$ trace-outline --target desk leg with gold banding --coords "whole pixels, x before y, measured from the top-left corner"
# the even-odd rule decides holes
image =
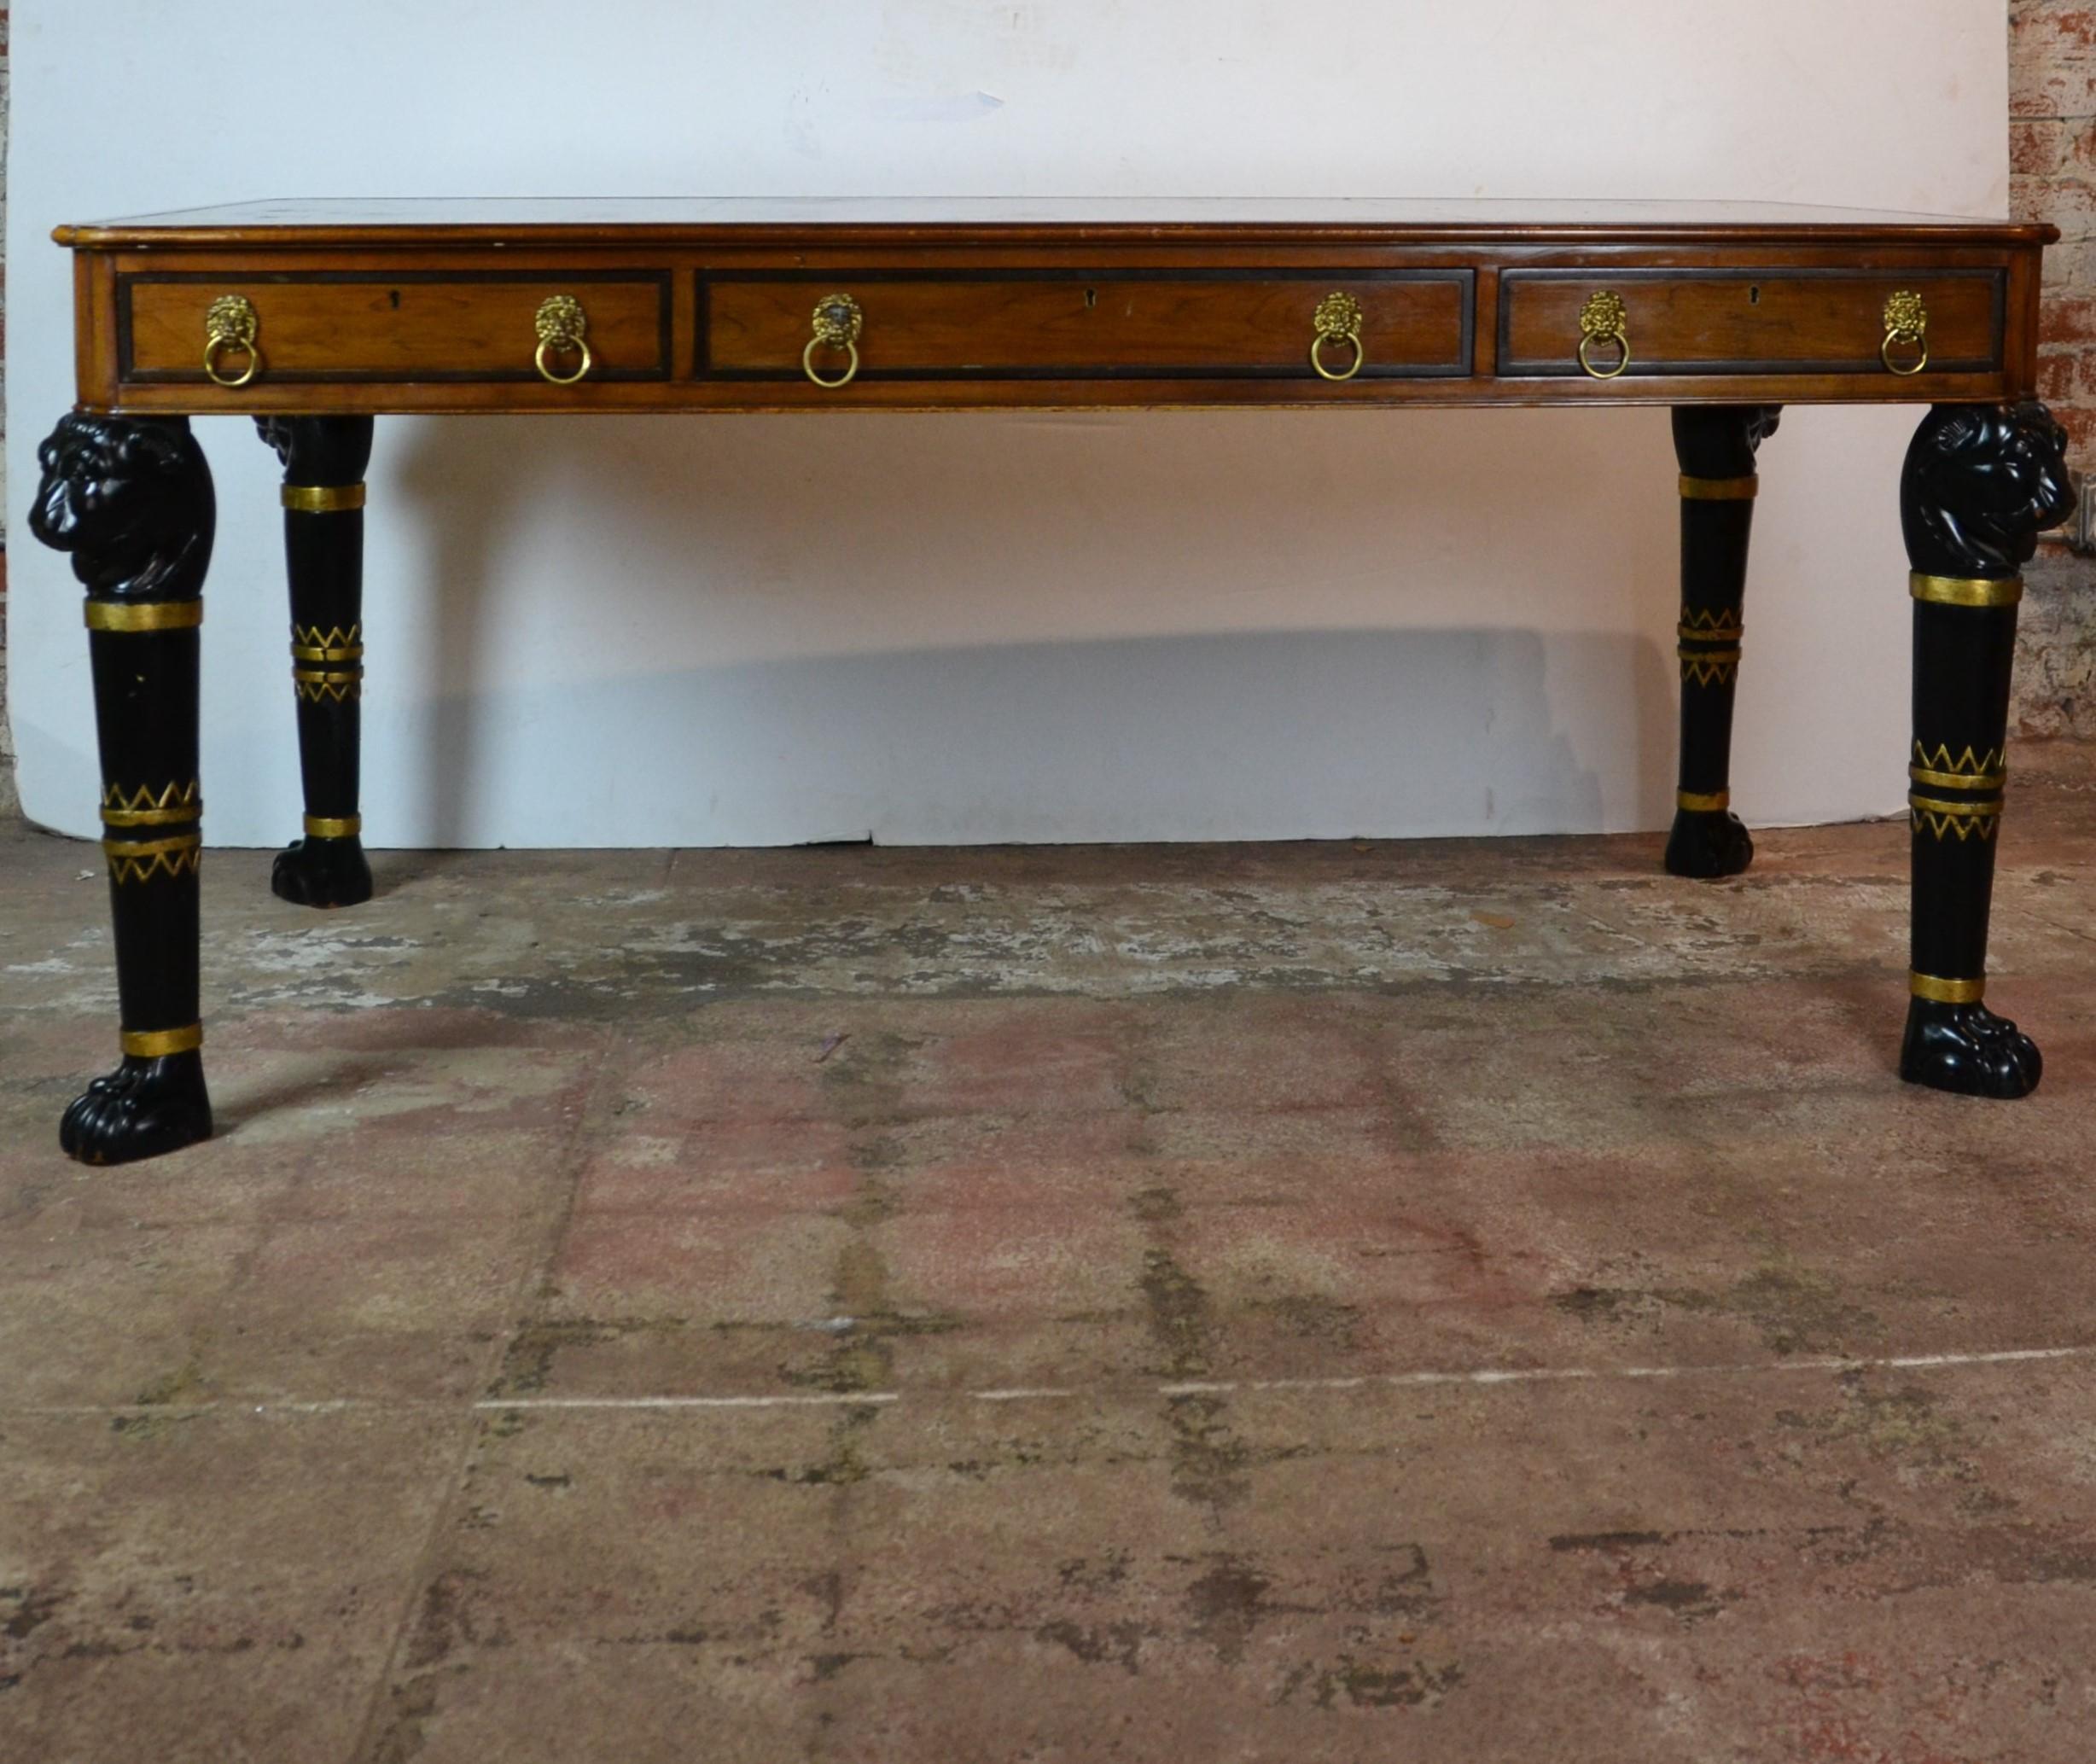
[[[109,880],[119,1004],[121,1065],[69,1105],[60,1125],[61,1147],[81,1161],[102,1165],[154,1156],[208,1138],[213,1122],[202,1067],[198,962],[201,799],[197,756],[201,592],[214,535],[214,501],[209,470],[184,419],[131,420],[76,413],[62,422],[39,452],[44,474],[30,521],[38,539],[70,555],[84,586],[102,784],[103,852]]]
[[[262,437],[276,449],[286,469],[282,496],[291,615],[291,666],[296,706],[305,812],[302,838],[277,855],[272,871],[272,891],[294,904],[329,908],[361,904],[373,893],[370,870],[361,844],[358,806],[363,637],[361,603],[364,474],[373,443],[370,417],[257,418]]]
[[[1913,706],[1909,761],[1913,899],[1911,997],[1900,1068],[1903,1079],[1942,1090],[1993,1097],[2021,1097],[2036,1086],[2043,1065],[2036,1044],[1982,1004],[1991,899],[2006,779],[2006,740],[2021,565],[2033,553],[2037,532],[2066,517],[2072,494],[2062,457],[2065,436],[2041,405],[1936,407],[1924,420],[1907,454],[1901,489],[1901,518],[1913,569]]]
[[[1734,696],[1742,649],[1744,593],[1754,499],[1758,486],[1755,466],[1757,445],[1778,427],[1777,406],[1677,407],[1673,413],[1673,431],[1680,468],[1681,607],[1677,634],[1681,704],[1678,806],[1664,854],[1664,867],[1673,875],[1703,879],[1728,877],[1746,869],[1754,851],[1749,830],[1729,809],[1729,764]]]

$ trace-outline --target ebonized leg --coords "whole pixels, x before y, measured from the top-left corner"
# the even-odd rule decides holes
[[[1754,851],[1750,832],[1729,810],[1729,761],[1734,698],[1743,634],[1742,611],[1752,513],[1758,480],[1754,469],[1757,445],[1778,427],[1778,406],[1682,406],[1673,410],[1673,430],[1680,469],[1682,608],[1677,632],[1681,689],[1680,751],[1676,813],[1665,852],[1664,867],[1676,876],[1713,880],[1745,870]]]
[[[372,895],[371,871],[361,845],[358,804],[362,661],[361,599],[365,471],[372,445],[373,422],[370,417],[257,418],[257,427],[285,464],[282,498],[291,614],[291,649],[305,807],[303,837],[278,855],[272,869],[271,890],[284,900],[320,908],[359,905]]]
[[[39,451],[43,477],[30,521],[41,541],[70,555],[87,593],[85,604],[102,779],[103,848],[109,874],[120,1010],[122,1062],[67,1108],[59,1129],[62,1150],[88,1163],[111,1163],[158,1155],[208,1138],[213,1123],[201,1062],[198,952],[201,800],[198,772],[198,686],[202,587],[213,539],[215,511],[210,472],[184,419],[133,420],[75,413],[65,418]]]
[[[1901,484],[1901,517],[1910,561],[1914,631],[1910,807],[1913,894],[1911,998],[1900,1068],[1903,1079],[1953,1092],[1997,1097],[2023,1097],[2038,1085],[2043,1062],[2035,1042],[1982,1004],[1992,883],[2006,783],[2006,740],[2017,606],[2023,591],[2019,568],[2034,550],[2037,532],[2066,517],[2073,496],[2063,459],[2065,435],[2041,405],[1935,407],[1924,420],[1907,454]]]

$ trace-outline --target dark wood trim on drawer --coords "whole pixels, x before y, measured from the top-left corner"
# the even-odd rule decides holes
[[[161,271],[119,272],[115,278],[114,323],[119,379],[126,384],[211,385],[201,366],[203,338],[199,330],[197,368],[141,369],[136,365],[134,290],[150,285],[180,284],[237,291],[249,288],[406,287],[440,288],[544,286],[550,293],[568,287],[631,287],[653,289],[655,298],[655,360],[647,367],[602,364],[591,376],[593,382],[664,382],[672,377],[673,358],[673,272],[667,269],[526,268],[492,270]],[[271,384],[537,384],[540,378],[532,362],[529,335],[519,341],[520,364],[515,368],[450,368],[416,365],[410,369],[338,367],[310,369],[285,368],[272,358],[265,376]],[[259,341],[266,354],[271,346],[266,310]]]
[[[914,226],[709,228],[548,227],[494,238],[434,224],[335,240],[298,229],[201,241],[181,231],[76,254],[76,381],[84,409],[125,414],[987,409],[1638,404],[1995,402],[2033,394],[2041,228],[1890,223],[1848,230],[1709,224],[1543,230],[1526,224],[1426,230],[1213,228],[1132,234],[1087,225],[925,230]],[[860,376],[842,387],[810,384],[801,360],[817,297],[855,289],[865,317]],[[208,383],[202,372],[206,311],[218,294],[242,293],[261,316],[262,371],[242,387]],[[531,367],[537,306],[562,290],[579,298],[589,317],[593,370],[574,385],[549,383]],[[1366,356],[1359,376],[1339,385],[1315,377],[1307,355],[1318,300],[1344,288],[1362,304]],[[1575,360],[1581,303],[1607,288],[1627,303],[1632,360],[1621,379],[1587,379]],[[1894,375],[1876,358],[1885,295],[1911,287],[1927,300],[1930,362],[1918,375]],[[1748,292],[1757,281],[1770,323],[1753,322]],[[1328,347],[1322,364],[1344,370],[1348,352]]]
[[[1851,283],[1860,291],[1859,318],[1876,323],[1885,294],[1895,288],[1936,287],[1947,282],[1983,282],[1988,285],[1987,352],[1953,354],[1937,347],[1943,330],[1933,329],[1928,368],[1907,381],[1911,388],[1925,387],[1937,375],[2000,373],[2004,366],[2007,265],[1890,268],[1772,265],[1750,268],[1630,268],[1597,264],[1589,266],[1505,269],[1500,273],[1497,323],[1499,377],[1586,377],[1574,356],[1579,336],[1575,325],[1568,324],[1561,354],[1519,356],[1514,349],[1513,326],[1524,288],[1569,283],[1584,289],[1629,291],[1643,285],[1694,288],[1746,283],[1750,288],[1788,282]],[[1853,355],[1719,357],[1668,355],[1666,340],[1641,339],[1634,298],[1628,320],[1631,361],[1620,380],[1710,376],[1853,375],[1893,379],[1876,352],[1882,332],[1870,332],[1870,346]]]
[[[713,362],[713,289],[741,284],[797,286],[811,293],[905,284],[953,290],[1018,286],[1065,288],[1133,283],[1161,286],[1238,283],[1251,290],[1286,283],[1333,289],[1384,284],[1447,285],[1456,289],[1457,306],[1448,354],[1438,359],[1377,362],[1372,338],[1357,380],[1464,379],[1474,375],[1477,273],[1475,266],[1206,268],[1154,265],[1139,267],[927,268],[701,270],[696,278],[693,378],[702,381],[750,383],[798,382],[804,377],[797,358],[776,367],[721,366]],[[952,381],[1192,381],[1300,379],[1318,387],[1307,354],[1313,335],[1307,307],[1300,339],[1290,341],[1299,362],[1232,363],[1202,358],[1199,336],[1191,337],[1185,361],[1138,364],[1046,360],[1032,363],[933,364],[881,367],[872,342],[861,342],[865,359],[854,384]],[[869,337],[877,323],[877,311],[870,305],[866,320]]]

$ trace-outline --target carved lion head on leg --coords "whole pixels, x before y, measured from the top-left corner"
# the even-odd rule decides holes
[[[2011,573],[2033,554],[2038,533],[2063,521],[2073,507],[2074,492],[2064,460],[2066,434],[2041,405],[2034,402],[2016,405],[1939,405],[1930,410],[1909,447],[1901,483],[1901,522],[1913,566],[1925,573],[1965,577]]]
[[[77,412],[64,418],[38,451],[44,475],[29,516],[32,531],[44,544],[73,555],[75,575],[96,598],[150,601],[190,598],[200,592],[210,556],[215,525],[215,504],[208,468],[184,420],[128,420]]]

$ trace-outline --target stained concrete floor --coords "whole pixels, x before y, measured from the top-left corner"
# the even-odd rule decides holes
[[[27,1761],[704,1761],[1866,1760],[1884,1764],[2087,1761],[2096,1715],[2096,756],[2060,748],[2025,755],[2001,857],[1994,999],[2041,1034],[2048,1075],[2027,1103],[1976,1103],[1902,1088],[1891,1074],[1903,999],[1904,829],[1889,824],[1769,834],[1748,878],[1709,887],[1661,876],[1653,838],[1220,849],[381,855],[378,901],[317,917],[266,895],[267,853],[213,853],[206,866],[208,1051],[223,1137],[166,1161],[90,1173],[58,1156],[55,1115],[114,1042],[103,888],[90,847],[17,831],[0,850],[0,1755]]]

